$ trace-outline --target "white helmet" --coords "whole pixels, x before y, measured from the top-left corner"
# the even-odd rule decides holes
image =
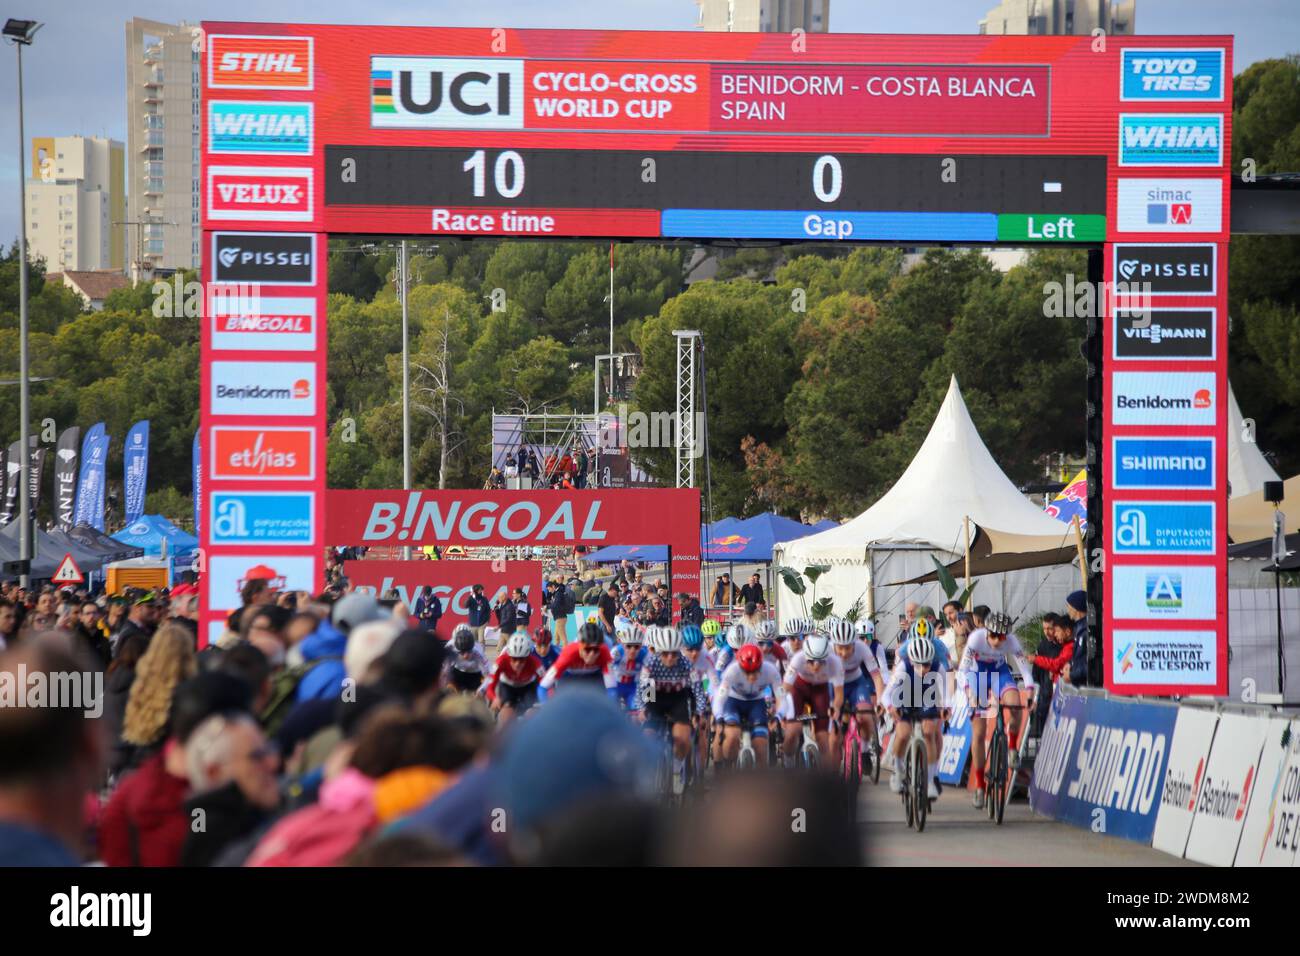
[[[777,624],[773,621],[765,621],[759,626],[758,633],[758,639],[768,641],[774,641],[778,633]]]
[[[808,660],[817,661],[826,659],[829,653],[830,643],[827,637],[819,633],[810,633],[803,643],[803,652]]]
[[[728,630],[726,638],[727,645],[734,651],[738,650],[746,644],[753,643],[753,634],[751,629],[746,625],[741,623],[737,623]]]
[[[830,622],[827,629],[830,640],[837,645],[852,645],[856,638],[853,626],[846,620],[836,618]]]
[[[618,640],[625,645],[638,646],[644,643],[646,638],[646,630],[640,624],[631,624],[619,630],[617,636]]]
[[[932,663],[934,659],[935,649],[933,641],[929,637],[917,636],[907,642],[906,647],[908,660],[914,665],[927,665]]]
[[[857,620],[855,627],[857,633],[859,637],[873,637],[875,632],[874,622],[865,618]]]
[[[517,632],[511,636],[506,644],[505,648],[507,655],[513,658],[523,658],[529,656],[533,650],[532,643],[528,635],[523,632]]]
[[[682,644],[681,636],[676,628],[662,626],[653,626],[647,629],[646,639],[651,649],[657,653],[669,653],[681,650]]]

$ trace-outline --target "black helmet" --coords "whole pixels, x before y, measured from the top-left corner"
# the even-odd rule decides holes
[[[473,649],[476,642],[474,634],[471,628],[462,624],[457,627],[453,633],[452,642],[454,649],[459,653],[467,653]]]
[[[594,622],[588,622],[583,625],[580,634],[580,639],[581,643],[589,645],[596,645],[604,642],[604,632],[600,625]]]

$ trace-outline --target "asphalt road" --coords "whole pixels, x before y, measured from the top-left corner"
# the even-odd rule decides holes
[[[973,809],[968,791],[946,787],[921,833],[907,827],[901,799],[889,790],[889,773],[886,769],[875,787],[865,781],[861,792],[859,825],[869,866],[1007,867],[1020,866],[1187,866],[1196,865],[1127,840],[1102,835],[1032,814],[1025,799],[1014,800],[1007,808],[1002,825],[996,827],[983,810]]]

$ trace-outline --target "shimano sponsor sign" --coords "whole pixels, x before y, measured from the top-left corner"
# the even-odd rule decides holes
[[[1111,376],[1110,391],[1112,410],[1111,422],[1116,425],[1161,426],[1169,425],[1212,426],[1217,425],[1216,373],[1209,372],[1116,372]]]
[[[1139,311],[1115,309],[1113,357],[1117,359],[1160,360],[1212,359],[1216,358],[1215,309],[1146,309]]]
[[[1052,716],[1036,757],[1030,802],[1035,811],[1091,830],[1103,819],[1106,834],[1145,843],[1150,840],[1155,823],[1178,711],[1173,706],[1077,696],[1062,689],[1053,700]]]
[[[310,492],[233,492],[213,491],[211,495],[211,544],[251,545],[255,546],[312,545],[314,537],[314,495]]]
[[[1113,487],[1118,490],[1172,489],[1182,490],[1214,490],[1216,473],[1215,438],[1115,437],[1112,443]]]
[[[1119,166],[1213,167],[1223,165],[1223,117],[1219,114],[1121,114],[1119,121]]]
[[[1223,102],[1224,96],[1225,52],[1223,48],[1194,48],[1190,49],[1168,48],[1142,49],[1129,48],[1122,51],[1121,66],[1121,101],[1177,102]]]
[[[1111,525],[1113,553],[1118,555],[1167,554],[1194,555],[1213,555],[1216,550],[1216,503],[1211,501],[1132,502],[1111,502],[1113,518]]]
[[[1136,620],[1191,620],[1214,621],[1217,615],[1217,586],[1214,567],[1210,565],[1139,565],[1121,564],[1110,568],[1113,615],[1115,619]]]

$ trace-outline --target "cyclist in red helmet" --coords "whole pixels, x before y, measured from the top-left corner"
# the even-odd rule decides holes
[[[742,725],[749,725],[754,739],[767,738],[767,702],[781,684],[781,674],[775,665],[766,659],[762,650],[756,644],[745,644],[737,650],[734,661],[724,670],[721,680],[720,692],[723,698],[722,719],[724,725],[723,758],[729,762],[734,761],[739,753]],[[767,746],[754,748],[759,765],[766,764]]]

